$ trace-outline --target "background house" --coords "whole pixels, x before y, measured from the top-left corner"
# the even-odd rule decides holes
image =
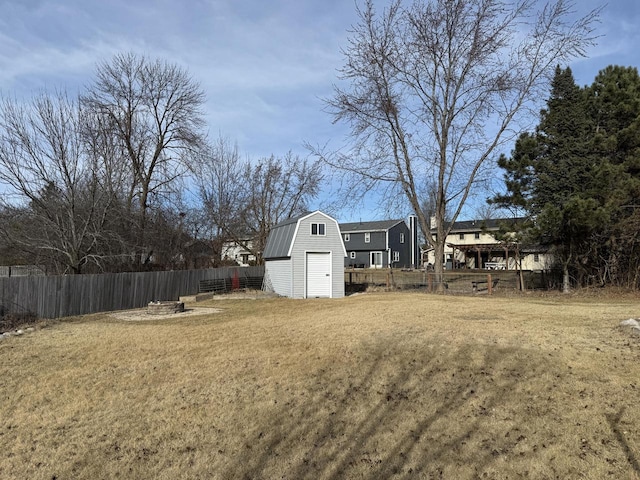
[[[263,257],[265,264],[265,272],[264,289],[285,296],[295,298],[307,298],[326,297],[335,298],[344,296],[344,260],[346,253],[337,221],[324,213],[318,211],[299,217],[290,219],[273,227],[268,238]]]
[[[252,249],[253,245],[252,240],[245,240],[241,242],[233,242],[235,241],[224,242],[222,246],[221,259],[226,262],[230,261],[234,261],[239,265],[244,267],[245,266],[256,265],[257,260],[254,254],[245,247],[245,245]]]
[[[501,225],[517,222],[519,219],[488,219],[486,220],[472,220],[455,222],[446,240],[443,262],[447,269],[472,268],[507,270],[516,270],[517,249],[519,249],[523,270],[546,270],[552,267],[553,257],[544,246],[524,246],[496,239]],[[423,252],[423,262],[427,265],[435,265],[435,257],[433,249],[429,248]],[[431,233],[435,238],[436,230],[432,227]]]
[[[419,249],[416,218],[412,216],[409,220],[409,226],[402,220],[387,220],[364,222],[344,223],[339,226],[347,253],[345,267],[366,268],[384,268],[388,267],[401,268],[419,268]]]

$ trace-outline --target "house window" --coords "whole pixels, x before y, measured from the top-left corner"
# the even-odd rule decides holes
[[[345,235],[344,233],[344,240],[345,242],[349,242],[350,240],[350,234],[346,233]]]
[[[315,235],[324,236],[325,234],[326,223],[311,223],[311,235]]]
[[[364,237],[365,244],[366,243],[370,243],[370,232],[365,232]]]
[[[405,237],[404,233],[400,233],[400,242],[402,245],[405,241]]]
[[[459,239],[462,240],[464,240],[465,236],[464,233],[460,233],[459,235]]]
[[[355,259],[356,257],[356,253],[357,252],[354,251],[350,252],[350,257],[351,259]]]
[[[400,260],[400,256],[399,251],[394,251],[393,254],[393,262],[399,262]]]
[[[477,231],[474,235],[474,237],[476,240],[480,239],[480,233],[478,232]]]

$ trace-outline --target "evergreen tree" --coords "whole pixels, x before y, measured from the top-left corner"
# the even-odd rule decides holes
[[[600,168],[599,163],[590,151],[591,122],[588,116],[585,92],[577,86],[571,70],[557,67],[546,109],[541,112],[541,120],[535,134],[524,134],[518,140],[511,157],[500,159],[499,165],[506,170],[505,179],[508,192],[492,200],[502,206],[510,205],[522,208],[535,220],[535,226],[529,233],[531,239],[553,245],[563,271],[563,291],[569,291],[571,268],[578,272],[589,250],[589,244],[601,224],[605,213],[600,202],[593,196],[595,172]]]
[[[633,288],[640,288],[640,104],[640,78],[636,67],[609,66],[600,72],[588,92],[588,110],[593,122],[593,138],[591,146],[592,151],[600,160],[601,167],[595,180],[599,188],[593,195],[607,207],[607,228],[598,247],[598,256],[601,260],[599,272],[602,280]]]
[[[535,227],[524,231],[531,241],[546,241],[554,246],[563,267],[563,285],[567,290],[571,272],[581,286],[595,282],[603,285],[608,283],[634,288],[640,288],[640,77],[636,68],[610,66],[600,72],[590,87],[578,88],[569,69],[557,68],[546,110],[541,112],[540,123],[535,132],[521,135],[510,157],[502,156],[498,163],[504,169],[506,192],[493,198],[492,202],[504,207],[519,209],[535,222]]]

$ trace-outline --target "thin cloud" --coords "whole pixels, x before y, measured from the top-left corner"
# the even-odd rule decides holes
[[[111,0],[107,2],[92,0],[0,0],[0,92],[24,97],[44,88],[80,89],[91,81],[96,63],[110,58],[118,52],[129,51],[177,63],[186,69],[207,93],[206,114],[210,132],[219,132],[236,140],[244,153],[255,156],[283,153],[291,149],[304,155],[303,143],[324,144],[331,140],[344,142],[345,126],[331,124],[331,118],[323,112],[321,98],[329,95],[343,61],[340,49],[347,46],[348,29],[357,21],[354,2],[341,0],[311,1],[289,0],[192,0],[185,2],[170,0]],[[579,83],[590,83],[598,71],[610,64],[638,65],[640,9],[635,0],[611,0],[603,11],[598,46],[588,51],[589,57],[571,64]],[[582,0],[574,4],[580,16],[601,5],[602,0]],[[381,9],[389,2],[376,0]]]

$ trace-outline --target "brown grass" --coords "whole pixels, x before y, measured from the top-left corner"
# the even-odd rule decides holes
[[[345,299],[300,301],[281,299],[215,301],[208,305],[223,309],[219,314],[131,322],[104,315],[87,316],[0,342],[0,479],[186,478],[193,479],[486,478],[493,479],[640,478],[640,410],[637,405],[640,388],[640,341],[618,326],[621,320],[640,316],[639,297],[604,298],[520,297],[442,297],[429,294],[379,294],[356,295]]]

